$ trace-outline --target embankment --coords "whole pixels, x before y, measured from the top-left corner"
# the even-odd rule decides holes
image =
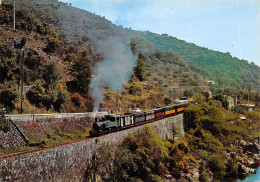
[[[117,143],[123,140],[127,136],[131,134],[136,133],[142,129],[146,125],[142,125],[136,127],[99,137],[88,139],[84,141],[79,142],[70,144],[35,152],[8,158],[0,159],[0,181],[84,181],[84,176],[88,160],[91,160],[91,156],[100,145],[100,144],[104,142],[113,143]],[[175,116],[171,117],[148,124],[155,128],[159,136],[163,138],[171,138],[173,125],[176,125],[181,128],[182,133],[183,131],[183,115],[182,114]]]

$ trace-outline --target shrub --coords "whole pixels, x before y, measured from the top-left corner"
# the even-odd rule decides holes
[[[173,138],[177,137],[181,137],[184,135],[182,135],[180,127],[176,126],[176,124],[173,124],[172,129]]]
[[[36,105],[37,106],[42,106],[45,102],[47,96],[46,89],[45,89],[42,81],[40,80],[38,80],[35,85],[33,85],[31,89],[27,92],[26,96],[27,98],[31,103]]]
[[[43,66],[44,68],[43,74],[42,76],[46,83],[48,84],[52,84],[58,81],[62,78],[62,74],[59,67],[57,63],[53,61],[49,62],[48,62]]]
[[[7,132],[11,130],[10,122],[9,119],[7,119],[5,115],[5,111],[4,111],[0,108],[1,109],[0,112],[0,130],[5,131],[3,132]]]
[[[53,107],[56,111],[59,111],[61,106],[68,98],[68,93],[65,86],[60,82],[54,82],[54,83],[50,85],[49,84],[47,89],[45,88],[46,86],[40,80],[34,85],[33,85],[31,90],[26,95],[29,101],[39,107],[40,106],[44,106],[48,108],[46,109],[49,109]]]
[[[220,179],[224,177],[225,173],[226,166],[224,162],[223,161],[222,157],[221,157],[217,155],[214,155],[209,158],[208,164],[211,170],[214,174],[214,178],[216,179]]]
[[[80,107],[83,103],[83,99],[79,93],[74,93],[71,98],[71,101],[76,105],[74,106]]]
[[[238,172],[237,160],[234,158],[230,158],[227,163],[227,171],[229,174],[229,176],[234,176],[234,177],[238,176],[239,173]]]
[[[202,182],[209,182],[210,181],[205,172],[202,172],[199,177],[199,181]]]
[[[244,115],[248,118],[255,120],[260,120],[260,112],[256,111],[244,111]]]
[[[47,39],[48,42],[46,48],[45,47],[44,51],[52,53],[57,49],[63,46],[63,42],[62,42],[57,39],[53,37],[51,37]],[[43,27],[41,26],[39,26],[39,29],[43,29]],[[37,27],[38,29],[38,26]]]
[[[5,107],[11,110],[15,109],[15,102],[19,102],[18,101],[20,95],[19,92],[14,89],[7,89],[2,91],[1,90],[0,97],[0,104],[1,102],[4,106]]]
[[[148,181],[155,182],[163,182],[164,181],[160,176],[153,174],[150,176],[150,180]]]

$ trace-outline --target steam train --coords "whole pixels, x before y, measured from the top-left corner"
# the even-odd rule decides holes
[[[116,114],[112,114],[106,115],[98,121],[96,120],[94,124],[93,125],[93,129],[90,134],[92,135],[99,134],[106,132],[124,129],[139,125],[162,119],[168,117],[176,115],[180,113],[184,112],[187,103],[179,103],[181,104],[177,104],[163,107],[158,107],[154,109],[146,111],[135,113]]]

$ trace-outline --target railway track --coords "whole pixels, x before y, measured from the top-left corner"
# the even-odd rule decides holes
[[[0,160],[4,160],[6,159],[20,156],[34,153],[39,152],[41,152],[55,148],[60,148],[58,147],[66,146],[82,142],[92,140],[94,140],[102,136],[105,136],[119,132],[121,132],[128,129],[136,127],[143,125],[147,125],[151,123],[159,121],[160,120],[155,120],[150,122],[144,123],[142,123],[131,127],[127,127],[123,128],[120,130],[115,130],[117,129],[106,131],[101,133],[97,133],[88,137],[84,139],[81,139],[77,140],[67,143],[55,146],[40,148],[38,148],[30,150],[14,153],[0,156]]]

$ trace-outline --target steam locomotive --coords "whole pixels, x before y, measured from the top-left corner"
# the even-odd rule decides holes
[[[93,129],[90,134],[92,135],[97,134],[103,134],[101,133],[128,128],[135,126],[140,125],[172,116],[184,112],[187,103],[179,103],[181,104],[177,104],[163,107],[158,107],[154,109],[146,111],[135,113],[116,114],[112,114],[106,115],[102,118],[98,122],[97,119],[93,125]]]

